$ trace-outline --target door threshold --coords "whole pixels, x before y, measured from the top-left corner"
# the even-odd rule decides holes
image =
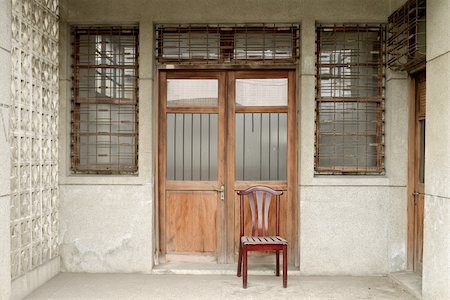
[[[402,286],[402,287],[413,295],[418,299],[422,298],[422,275],[411,271],[407,271],[405,272],[398,272],[389,274],[389,278],[390,278],[398,284]]]
[[[194,262],[168,262],[157,265],[155,265],[152,270],[152,274],[166,275],[170,274],[179,275],[232,275],[236,276],[237,270],[237,265],[235,264],[200,263]],[[248,275],[275,275],[275,263],[271,264],[248,264]],[[293,266],[288,266],[288,275],[300,275],[299,269]],[[282,272],[282,268],[280,264],[281,273]]]

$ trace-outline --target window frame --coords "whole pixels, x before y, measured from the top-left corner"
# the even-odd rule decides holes
[[[316,24],[316,84],[315,107],[315,139],[314,170],[316,175],[383,175],[385,172],[384,155],[384,125],[385,103],[385,80],[386,58],[386,30],[384,24]],[[324,32],[358,32],[369,31],[379,31],[378,37],[380,45],[379,59],[375,66],[377,73],[372,75],[376,76],[376,95],[363,95],[359,94],[355,95],[349,94],[345,95],[345,90],[341,89],[340,94],[338,88],[346,86],[343,84],[330,84],[330,95],[322,96],[321,68],[326,68],[328,64],[321,62],[321,49],[322,43],[321,34]],[[359,165],[358,158],[356,158],[356,166],[351,163],[345,163],[347,153],[342,150],[342,164],[337,164],[338,157],[336,148],[339,148],[334,143],[335,149],[332,153],[329,166],[323,166],[321,159],[326,156],[324,148],[321,148],[321,139],[325,134],[337,136],[339,134],[343,136],[342,149],[346,146],[344,143],[345,137],[355,137],[358,139],[365,136],[366,138],[365,145],[366,151],[363,164]],[[369,130],[359,131],[359,129],[346,131],[345,125],[342,125],[342,132],[336,129],[338,122],[336,117],[338,113],[345,114],[353,110],[344,107],[346,103],[351,103],[362,104],[371,105],[375,104],[376,109],[373,110],[375,123],[375,142],[371,143],[367,137]],[[336,107],[333,113],[334,132],[327,132],[321,131],[321,111],[320,106],[324,103],[331,103],[335,105],[339,103],[343,107],[341,111],[336,112]],[[367,67],[368,64],[360,63],[361,51],[358,51],[357,59],[357,63],[347,62],[342,62],[342,68],[350,69],[350,77],[354,76],[350,68]],[[367,162],[371,159],[368,153],[369,146],[375,148],[374,164],[369,166]],[[352,80],[352,78],[348,79],[344,74],[332,74],[335,80]],[[356,157],[358,154],[358,150],[360,146],[359,141],[356,142]],[[356,123],[358,129],[361,123],[358,117]],[[331,57],[329,65],[331,74],[332,62]],[[342,49],[344,51],[350,51],[350,48],[346,50]],[[359,43],[357,50],[360,50]],[[357,85],[357,93],[359,93],[358,87]],[[335,48],[338,43],[336,41]]]
[[[71,165],[70,169],[73,174],[124,175],[138,175],[138,141],[139,113],[139,30],[138,26],[89,26],[75,25],[71,27],[72,55],[71,124],[71,140],[70,151]],[[109,112],[109,122],[105,122],[109,127],[109,143],[103,144],[105,148],[109,147],[109,163],[99,162],[99,155],[97,151],[101,145],[97,138],[105,134],[105,132],[96,131],[92,133],[89,128],[83,133],[80,127],[83,122],[90,123],[81,119],[82,105],[95,105],[95,112],[96,118],[94,122],[97,130],[100,125],[98,114],[102,109],[97,105],[110,105]],[[131,55],[125,51],[118,50],[113,46],[109,46],[110,55],[120,56],[119,61],[107,63],[104,61],[111,58],[106,51],[98,53],[98,36],[116,37],[119,39],[124,36],[133,36],[135,40],[128,44],[134,51]],[[102,93],[92,96],[89,89],[85,97],[80,97],[80,78],[81,80],[80,70],[88,70],[92,68],[95,72],[93,79],[93,87],[101,89]],[[95,38],[94,46],[95,50],[94,61],[86,63],[80,62],[80,38],[83,34]],[[82,149],[81,136],[96,136],[95,150],[95,163],[87,162],[81,164]],[[130,160],[130,163],[121,163],[120,151],[121,147],[129,148],[130,153],[125,160]],[[117,162],[113,161],[112,155],[113,149],[112,137],[117,138]],[[131,120],[122,120],[120,113],[131,112]],[[129,87],[126,86],[125,81],[127,76],[131,77]],[[107,87],[107,80],[113,82],[115,87]],[[119,141],[123,137],[127,138],[129,143]],[[126,62],[128,54],[132,59],[131,63]],[[107,93],[106,88],[114,89],[114,95],[112,90]],[[124,126],[131,129],[124,133]],[[112,129],[115,122],[118,129]],[[132,96],[125,97],[126,91]],[[112,72],[108,76],[107,72],[109,68]],[[102,49],[106,42],[101,41]],[[120,93],[119,98],[115,96],[116,92]],[[114,117],[114,113],[119,114]],[[114,121],[115,117],[119,118]]]

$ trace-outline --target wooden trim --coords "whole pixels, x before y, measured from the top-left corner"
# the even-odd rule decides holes
[[[220,81],[221,78],[222,80],[222,72],[220,72],[213,70],[196,70],[176,71],[172,71],[169,70],[165,71],[166,75],[166,79],[216,79]]]
[[[235,79],[257,79],[278,78],[288,78],[288,74],[292,71],[286,70],[275,70],[271,69],[273,70],[263,70],[259,71],[253,70],[248,70],[238,71],[234,72],[235,76]]]
[[[215,191],[219,190],[220,186],[220,184],[216,181],[182,181],[170,180],[166,180],[165,186],[167,191],[171,190],[176,191],[180,190],[187,191],[208,191],[215,190]]]
[[[231,71],[236,70],[273,70],[275,65],[262,65],[257,63],[253,63],[249,62],[248,64],[220,64],[214,63],[202,65],[194,65],[174,63],[173,64],[169,63],[162,65],[161,64],[157,66],[157,69],[162,70],[192,70],[196,71],[201,70],[227,70]],[[276,67],[276,69],[281,70],[296,70],[297,65],[290,62],[279,62]]]
[[[256,185],[269,186],[273,189],[276,190],[287,191],[288,183],[285,181],[236,181],[234,184],[234,189],[235,191],[240,190],[244,190]]]
[[[154,166],[155,182],[155,188],[152,195],[154,200],[153,205],[152,223],[154,227],[153,233],[152,235],[153,247],[152,251],[154,255],[153,260],[153,264],[158,264],[161,255],[160,250],[160,235],[159,208],[160,204],[159,202],[160,184],[159,171],[160,173],[159,154],[159,139],[160,135],[159,132],[160,128],[159,119],[160,103],[159,96],[160,74],[161,73],[157,72],[155,74],[157,84],[152,92],[152,105],[155,104],[151,114],[152,120],[151,122],[152,126],[152,150],[155,152],[152,156],[152,162]],[[142,166],[142,159],[141,164]]]
[[[219,92],[218,131],[218,177],[217,184],[221,186],[225,184],[225,173],[226,139],[225,141],[226,135],[225,131],[226,127],[225,107],[226,99],[226,88],[227,90],[226,75],[224,72],[220,72],[219,77]],[[220,191],[219,189],[217,204],[217,235],[216,233],[217,241],[217,263],[226,263],[226,220],[225,215],[226,217],[225,207],[226,209],[225,199],[221,200],[220,197]]]
[[[298,185],[298,162],[297,149],[298,145],[297,138],[298,134],[297,133],[298,129],[297,114],[296,87],[296,76],[294,71],[290,71],[288,76],[288,99],[289,103],[288,124],[288,159],[289,161],[287,173],[288,185],[288,201],[289,205],[288,208],[292,213],[291,226],[287,226],[288,230],[292,230],[291,235],[296,239],[291,242],[291,248],[294,252],[289,257],[293,258],[295,266],[299,267],[299,247],[298,224],[299,220],[298,213],[299,203],[297,195]]]
[[[408,84],[408,173],[407,196],[407,214],[408,218],[407,241],[407,269],[411,271],[413,270],[414,252],[414,200],[412,195],[414,191],[415,158],[415,81],[414,77],[409,77]]]
[[[234,187],[235,183],[235,84],[234,86],[236,72],[228,72],[227,75],[227,101],[227,124],[226,128],[227,146],[227,154],[226,161],[227,165],[226,174],[226,210],[227,222],[226,226],[227,238],[227,263],[234,263],[235,261],[234,253],[235,247],[235,204],[235,191]]]
[[[235,112],[242,113],[287,113],[288,111],[288,106],[258,106],[246,107],[238,106],[235,108]]]
[[[160,72],[159,81],[159,123],[158,152],[158,188],[159,192],[158,194],[159,212],[158,210],[159,218],[159,244],[160,258],[164,260],[166,252],[166,200],[166,188],[165,184],[166,170],[166,117],[165,104],[167,96],[167,81],[166,72]]]
[[[166,112],[169,113],[201,113],[205,114],[212,113],[218,113],[219,111],[219,107],[204,107],[198,106],[200,107],[166,107]]]

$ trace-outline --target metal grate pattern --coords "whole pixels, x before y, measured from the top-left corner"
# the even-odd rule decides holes
[[[59,0],[40,1],[36,0],[26,0],[22,1],[12,0],[12,87],[12,104],[10,110],[11,179],[11,205],[10,209],[11,251],[11,276],[13,280],[59,255],[58,226],[59,221],[58,200],[58,110],[59,96],[58,43],[59,29],[58,25],[59,11]],[[1,253],[2,257],[9,254]]]
[[[287,181],[287,113],[275,113],[236,113],[236,158],[235,160],[236,180],[268,181],[272,180],[277,181]]]
[[[424,67],[426,62],[426,0],[410,0],[392,14],[388,19],[388,30],[387,51],[389,55],[388,66],[392,69],[398,71],[412,71]]]
[[[217,180],[218,160],[218,130],[219,122],[217,113],[167,113],[167,179],[187,181],[195,180],[210,181]]]
[[[155,56],[159,64],[263,64],[274,65],[296,63],[299,57],[299,25],[295,24],[158,24],[155,29],[156,35],[155,39],[156,51]]]
[[[134,27],[99,27],[73,27],[73,77],[72,100],[72,149],[71,156],[73,172],[78,173],[111,174],[127,174],[137,172],[138,148],[137,140],[138,136],[138,29]]]
[[[383,25],[321,25],[317,26],[316,121],[315,152],[315,171],[319,174],[378,174],[383,172],[384,166],[384,125],[384,78],[385,56],[385,31]]]

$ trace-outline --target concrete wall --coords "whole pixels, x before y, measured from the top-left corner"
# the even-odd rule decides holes
[[[450,1],[428,0],[427,5],[427,86],[426,137],[425,170],[425,213],[424,236],[423,281],[423,288],[422,293],[423,299],[450,299],[450,293],[450,164],[450,74],[450,28],[448,22],[450,18]]]
[[[333,1],[297,0],[274,1],[240,0],[218,1],[184,1],[180,0],[123,2],[119,0],[69,1],[62,16],[60,47],[61,51],[60,164],[62,259],[62,268],[66,271],[113,272],[150,271],[152,264],[154,204],[154,180],[155,170],[153,150],[155,146],[154,123],[157,117],[155,92],[151,89],[156,78],[153,63],[153,23],[165,22],[302,22],[301,61],[298,70],[299,127],[300,253],[300,268],[306,274],[381,274],[405,269],[406,237],[406,142],[407,135],[406,84],[404,78],[393,73],[387,83],[386,120],[386,176],[313,176],[314,137],[315,22],[386,22],[388,14],[404,1],[368,1],[355,0]],[[69,24],[121,24],[140,23],[140,79],[139,176],[74,176],[69,171],[70,140],[70,59]]]
[[[1,68],[0,77],[0,167],[0,205],[0,254],[0,292],[0,299],[9,299],[11,292],[10,245],[10,150],[9,125],[11,98],[11,4],[10,0],[0,0],[0,64]]]

